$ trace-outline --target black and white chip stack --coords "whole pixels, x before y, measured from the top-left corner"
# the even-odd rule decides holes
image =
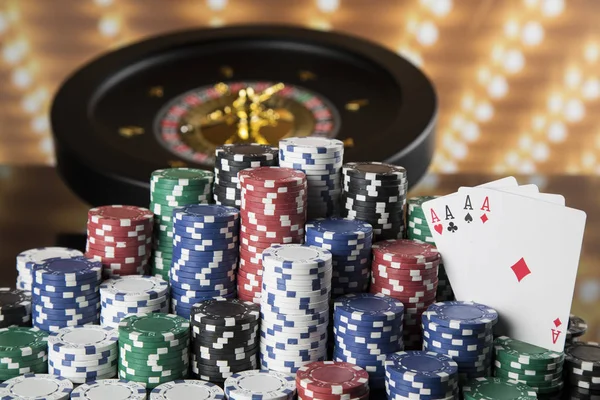
[[[345,164],[342,169],[343,174],[341,215],[348,218],[361,220],[372,224],[375,241],[404,238],[404,208],[408,186],[406,169],[400,166],[375,162],[353,162]]]
[[[215,168],[214,166],[215,179],[213,191],[214,200],[216,204],[230,206],[239,208],[241,204],[241,195],[238,174],[239,171],[250,168],[255,168],[263,166],[278,166],[278,148],[266,145],[254,143],[241,143],[239,144],[228,144],[217,147],[215,153]]]
[[[570,399],[595,399],[600,398],[600,344],[592,342],[575,342],[565,349],[564,373],[565,379],[571,387]]]
[[[53,258],[82,256],[84,255],[81,251],[69,248],[61,247],[43,247],[26,250],[17,255],[16,260],[16,267],[18,274],[16,282],[16,288],[30,292],[32,289],[33,278],[32,269],[35,264],[39,264],[45,260]]]
[[[31,312],[32,308],[31,297],[31,293],[23,290],[8,288],[0,288],[0,328],[4,328],[16,326],[26,327],[31,326]]]
[[[566,339],[565,344],[565,348],[569,347],[572,344],[579,341],[582,336],[586,333],[588,329],[588,325],[586,321],[582,318],[574,314],[570,314]]]
[[[230,376],[237,372],[257,369],[257,361],[259,338],[260,306],[254,303],[236,299],[214,298],[194,305],[191,312],[192,340],[193,353],[192,358],[192,370],[199,379],[221,384]]]

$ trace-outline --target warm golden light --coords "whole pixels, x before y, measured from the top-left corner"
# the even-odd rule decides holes
[[[98,27],[99,30],[102,35],[109,38],[113,38],[117,36],[120,32],[121,27],[120,20],[115,16],[109,15],[105,15],[99,20]]]
[[[221,11],[225,9],[228,3],[228,0],[206,0],[207,5],[211,10],[216,11]]]
[[[336,11],[339,8],[340,4],[340,0],[317,0],[316,2],[319,10],[325,13],[332,13]]]

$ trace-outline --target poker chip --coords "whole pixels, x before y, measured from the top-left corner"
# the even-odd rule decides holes
[[[83,256],[83,253],[78,250],[62,247],[42,247],[27,250],[20,253],[16,258],[16,268],[18,272],[17,283],[17,288],[26,291],[31,291],[32,289],[33,278],[32,269],[35,264],[39,264],[48,259],[55,258],[63,258]]]
[[[576,341],[587,332],[588,326],[584,319],[575,315],[571,314],[569,318],[568,329],[566,339],[566,343],[565,347]]]
[[[173,230],[174,226],[173,209],[187,205],[206,204],[212,201],[212,185],[215,180],[212,172],[199,169],[187,168],[171,168],[153,171],[150,185],[151,197],[150,210],[154,213],[153,238],[153,253],[151,261],[151,275],[159,276],[168,281],[173,255]]]
[[[565,349],[565,353],[564,368],[565,372],[564,376],[570,386],[575,389],[580,399],[584,395],[598,395],[600,392],[600,344],[593,342],[575,342]]]
[[[234,374],[225,381],[224,386],[224,392],[228,399],[233,400],[284,400],[294,398],[296,391],[295,379],[291,375],[281,372],[276,371],[250,370]]]
[[[349,363],[333,361],[322,361],[308,364],[298,370],[296,374],[296,386],[299,396],[304,399],[313,399],[326,398],[330,400],[368,396],[370,392],[369,385],[369,375],[363,368]]]
[[[47,333],[36,328],[14,327],[0,329],[0,380],[7,380],[28,373],[47,373],[48,369],[48,358]]]
[[[208,400],[223,400],[225,397],[223,390],[217,385],[199,380],[194,380],[186,379],[184,380],[179,380],[162,384],[153,389],[150,394],[150,400],[168,400],[185,399]]]
[[[31,293],[23,290],[8,288],[0,288],[0,328],[4,328],[16,326],[31,326],[31,312],[32,308],[31,297]]]
[[[151,390],[161,384],[180,379],[187,378],[189,366],[189,331],[190,323],[185,319],[172,314],[150,313],[151,314],[129,316],[120,321],[118,331],[119,345],[118,370],[119,378],[140,383]]]
[[[463,395],[466,400],[490,400],[505,399],[528,400],[533,400],[538,398],[536,392],[531,388],[518,382],[501,378],[496,378],[480,377],[472,380],[462,387]]]
[[[4,399],[33,399],[56,400],[68,400],[73,389],[73,383],[64,377],[40,373],[28,373],[4,381],[0,386],[0,397]]]
[[[152,276],[129,275],[131,276],[115,277],[105,281],[100,285],[101,313],[100,322],[102,326],[111,327],[117,329],[121,320],[130,315],[137,315],[160,312],[165,313],[169,311],[169,302],[168,283],[160,277]]]
[[[146,390],[144,386],[138,383],[121,379],[103,379],[96,381],[92,380],[80,385],[71,392],[71,399],[94,400],[143,400],[147,399]]]

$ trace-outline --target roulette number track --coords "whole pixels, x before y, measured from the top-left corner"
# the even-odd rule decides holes
[[[149,194],[148,175],[158,168],[185,166],[213,170],[215,147],[226,143],[255,142],[277,146],[279,139],[298,136],[318,136],[340,139],[345,143],[344,161],[379,161],[401,165],[411,172],[411,183],[416,182],[425,172],[432,158],[437,110],[437,98],[432,84],[422,72],[402,57],[368,41],[340,34],[277,26],[239,26],[226,28],[185,31],[153,38],[110,52],[82,67],[64,82],[53,101],[51,116],[58,170],[72,190],[91,205],[112,204],[147,205]]]

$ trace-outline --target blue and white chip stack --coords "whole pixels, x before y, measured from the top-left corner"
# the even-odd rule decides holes
[[[150,276],[130,275],[128,276],[116,277],[105,281],[100,285],[101,306],[102,306],[100,319],[101,325],[117,329],[122,319],[131,315],[138,315],[150,313],[168,313],[169,309],[169,286],[167,281],[157,276]]]
[[[449,357],[434,352],[418,351],[404,351],[389,355],[385,363],[385,370],[386,378],[385,385],[388,399],[410,399],[447,400],[459,399],[458,372],[458,365]]]
[[[100,305],[99,286],[101,281],[102,263],[83,257],[72,257],[70,258],[53,258],[34,265],[33,270],[34,277],[32,295],[32,318],[33,326],[46,331],[52,332],[67,326],[76,326],[88,324],[97,324],[100,311]]]
[[[370,224],[364,221],[341,218],[329,218],[309,221],[305,226],[305,243],[329,250],[332,254],[332,263],[333,267],[332,278],[332,297],[335,298],[348,293],[361,293],[367,291],[370,277],[370,258],[373,235],[373,230]]]
[[[335,345],[333,357],[334,361],[348,362],[364,368],[369,374],[369,386],[373,389],[383,389],[385,384],[385,361],[388,354],[394,353],[403,349],[402,332],[404,313],[404,307],[401,302],[381,294],[374,294],[362,293],[360,294],[349,294],[337,299],[334,304],[334,325]]]
[[[491,372],[493,341],[493,327],[498,319],[497,311],[487,306],[473,302],[457,301],[433,303],[422,315],[423,340],[423,349],[450,356],[458,365],[459,377],[464,380],[490,376]]]
[[[50,334],[48,338],[48,353],[49,373],[66,378],[77,385],[92,380],[113,378],[117,373],[118,353],[118,332],[113,328],[94,325],[75,327],[66,327]]]
[[[329,251],[313,246],[295,244],[273,245],[262,252],[263,275],[261,305],[261,339],[260,344],[262,369],[274,370],[295,375],[299,368],[314,361],[322,361],[326,359],[332,267],[332,257]]]
[[[303,171],[306,175],[307,179],[308,196],[307,200],[308,206],[307,219],[312,219],[339,215],[340,207],[341,184],[344,146],[342,141],[323,137],[312,136],[308,137],[299,137],[282,139],[279,143],[279,166]]]
[[[182,317],[189,319],[192,306],[197,303],[216,297],[234,297],[236,293],[235,272],[238,260],[239,210],[233,207],[221,205],[203,205],[192,205],[174,209],[173,248],[173,256],[170,276],[172,303],[172,311]]]
[[[63,247],[43,247],[39,248],[34,248],[21,252],[16,258],[16,267],[18,274],[16,282],[16,287],[21,290],[32,291],[33,277],[32,269],[35,264],[39,264],[45,260],[53,258],[64,258],[81,256],[85,255],[81,251]]]

